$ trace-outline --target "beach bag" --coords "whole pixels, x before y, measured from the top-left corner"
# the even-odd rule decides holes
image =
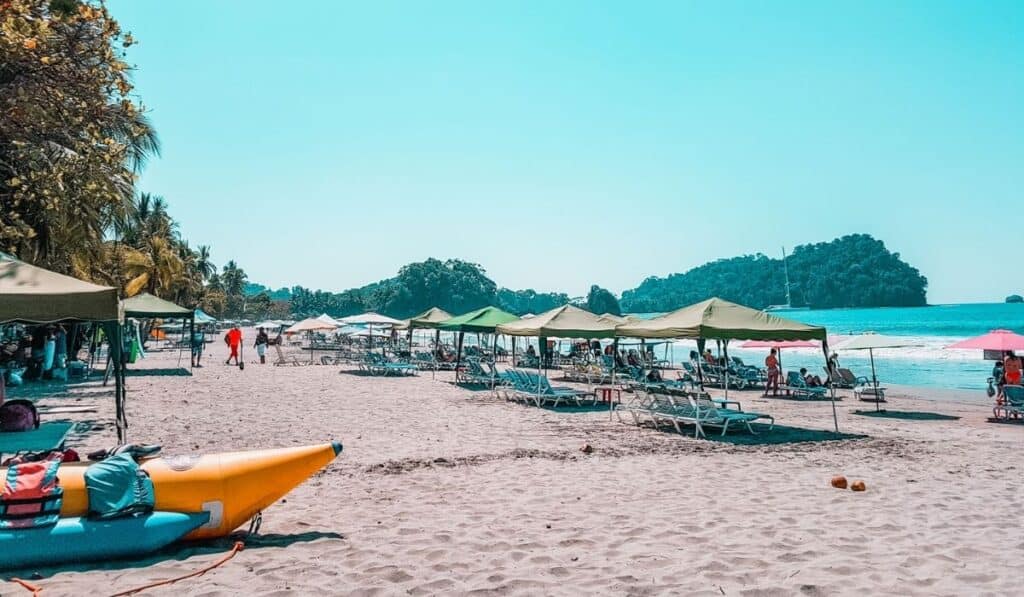
[[[63,490],[59,485],[57,474],[63,456],[62,452],[54,452],[42,460],[17,464],[8,467],[0,497],[0,529],[19,529],[52,526],[58,521],[62,504]]]
[[[137,514],[152,512],[155,502],[153,483],[146,472],[139,467],[130,453],[125,452],[88,466],[84,474],[89,504],[89,517],[93,519],[104,520]]]
[[[40,423],[38,411],[33,403],[27,400],[21,399],[17,399],[4,402],[0,407],[0,431],[5,432],[27,431],[39,428]]]

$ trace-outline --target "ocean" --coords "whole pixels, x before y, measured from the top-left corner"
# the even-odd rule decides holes
[[[794,311],[775,313],[783,317],[826,327],[830,336],[844,336],[868,332],[904,337],[916,346],[874,351],[877,376],[882,383],[931,387],[984,390],[993,362],[983,360],[981,351],[950,350],[945,347],[957,341],[996,329],[1007,329],[1024,334],[1024,304],[988,304],[941,305],[913,308],[880,308]],[[787,349],[782,354],[784,370],[806,366],[810,372],[823,373],[823,355],[819,349]],[[868,351],[844,351],[838,349],[841,366],[850,368],[857,375],[872,376]],[[730,344],[729,353],[750,362],[762,363],[766,350],[743,350],[740,343]],[[668,349],[678,363],[696,343],[680,341],[659,347],[659,352]]]
[[[945,349],[952,343],[996,329],[1006,329],[1024,334],[1024,304],[988,304],[938,305],[925,307],[815,310],[778,312],[779,316],[827,328],[831,343],[839,355],[840,365],[849,368],[857,375],[871,378],[871,365],[868,351],[844,351],[837,345],[847,336],[866,332],[905,337],[914,347],[874,350],[876,375],[881,383],[952,389],[977,390],[981,398],[994,363],[983,360],[981,351]],[[804,367],[815,374],[824,375],[824,356],[819,348],[787,349],[782,352],[783,369],[787,371]],[[696,346],[696,341],[653,341],[656,356],[679,364]],[[767,353],[766,349],[742,349],[742,342],[732,342],[729,347],[729,356],[738,356],[746,362],[761,365]],[[525,339],[519,345],[521,350],[528,344],[536,344],[536,339]],[[620,345],[633,346],[638,340],[622,339]],[[502,337],[498,343],[510,349],[508,338]],[[656,317],[657,313],[634,314],[644,318]],[[466,337],[467,345],[476,343],[471,334]]]

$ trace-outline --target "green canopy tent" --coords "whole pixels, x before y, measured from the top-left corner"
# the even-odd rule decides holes
[[[147,293],[141,293],[132,297],[122,300],[122,308],[125,317],[139,319],[182,319],[182,336],[185,334],[185,321],[188,320],[188,341],[181,346],[187,345],[191,351],[191,342],[195,332],[196,309],[182,307],[174,303]],[[181,347],[179,353],[179,366],[181,357]]]
[[[456,375],[458,379],[458,373],[461,363],[461,354],[465,332],[488,333],[495,333],[496,326],[519,320],[517,316],[492,306],[488,306],[447,320],[439,324],[439,330],[458,332],[456,368]]]
[[[715,297],[648,320],[636,321],[620,325],[616,329],[618,336],[640,338],[676,338],[697,340],[699,351],[703,351],[706,340],[723,341],[726,359],[728,340],[810,340],[821,341],[827,367],[829,367],[827,334],[825,328],[801,323]],[[838,423],[835,405],[834,388],[831,393],[835,429],[838,433]],[[698,365],[698,374],[702,383],[704,378]],[[724,386],[728,393],[728,375]]]
[[[449,313],[438,307],[433,307],[395,326],[395,329],[408,330],[408,338],[410,354],[412,350],[413,340],[413,333],[415,329],[435,329],[435,349],[432,353],[432,359],[436,362],[437,351],[440,347],[440,324],[453,318]],[[436,372],[436,365],[433,370]]]
[[[116,289],[94,284],[28,264],[8,255],[0,253],[0,323],[45,324],[68,323],[100,323],[103,327],[110,345],[109,358],[111,362],[115,384],[115,416],[118,441],[122,444],[126,440],[127,423],[125,407],[126,395],[122,353],[123,349],[121,325],[122,317]]]

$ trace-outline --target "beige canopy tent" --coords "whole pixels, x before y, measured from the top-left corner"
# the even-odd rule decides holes
[[[131,317],[143,319],[148,318],[175,318],[190,319],[194,318],[194,310],[179,306],[173,302],[165,300],[148,293],[143,293],[123,300],[122,305],[125,317]]]
[[[651,319],[626,323],[616,327],[619,337],[654,338],[678,338],[728,340],[734,339],[747,340],[816,340],[827,341],[825,328],[804,324],[718,298],[712,298]]]
[[[115,419],[118,441],[122,443],[126,440],[127,422],[125,404],[126,399],[121,323],[122,315],[116,289],[94,284],[28,264],[4,253],[0,253],[0,323],[38,324],[64,322],[91,322],[102,323],[110,346],[109,359],[115,383]]]
[[[425,328],[430,329],[436,329],[443,322],[452,318],[451,314],[437,307],[433,307],[395,326],[396,329],[408,330]]]
[[[496,327],[497,333],[513,336],[579,338],[610,338],[616,335],[616,322],[571,305],[565,305],[527,319],[523,319],[501,324]]]
[[[122,320],[116,289],[90,283],[28,264],[0,252],[0,323],[12,322],[35,323],[53,323],[63,321],[118,321]]]
[[[828,356],[828,346],[826,329],[783,318],[769,313],[727,301],[716,297],[680,309],[649,320],[637,321],[619,325],[616,329],[618,336],[640,338],[681,338],[697,340],[699,351],[704,351],[705,340],[722,340],[726,357],[728,340],[821,340],[827,367],[830,367]],[[838,422],[835,407],[835,389],[831,393],[835,428],[838,433]],[[725,387],[728,393],[728,377],[727,373]],[[701,375],[700,367],[697,374]]]

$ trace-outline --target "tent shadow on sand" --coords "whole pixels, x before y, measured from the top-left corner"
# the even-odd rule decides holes
[[[168,367],[166,368],[155,368],[133,369],[127,369],[125,374],[129,377],[140,377],[157,376],[161,377],[172,376],[192,376],[192,372],[187,367]]]
[[[334,532],[311,531],[297,534],[273,534],[248,536],[244,534],[230,536],[225,538],[199,542],[179,542],[137,559],[124,559],[87,563],[32,567],[16,570],[5,570],[2,575],[6,579],[17,577],[38,580],[66,572],[77,572],[122,570],[144,568],[166,561],[183,561],[193,556],[223,555],[230,551],[235,541],[242,540],[245,544],[244,550],[267,548],[284,547],[299,543],[306,543],[324,539],[344,540],[344,535]],[[204,561],[195,563],[197,569],[209,563]],[[167,572],[165,576],[173,576],[174,572]]]
[[[608,404],[604,404],[598,403],[598,404],[578,406],[574,405],[559,405],[557,408],[550,405],[542,405],[540,408],[549,412],[565,414],[586,413],[590,413],[599,412],[607,414],[609,410]],[[530,406],[535,406],[531,404]]]
[[[852,413],[861,416],[880,418],[886,418],[904,420],[933,421],[945,421],[960,420],[959,416],[948,415],[939,413],[929,412],[897,411],[889,410],[857,410]]]
[[[811,443],[870,439],[869,435],[836,432],[828,430],[800,428],[781,425],[776,424],[769,432],[768,424],[752,423],[756,434],[751,434],[742,426],[734,428],[730,425],[730,430],[726,435],[722,435],[720,428],[705,427],[705,437],[700,439],[724,444],[754,446]],[[683,437],[694,439],[694,430],[692,426],[683,427]],[[668,427],[660,427],[660,431],[678,435],[675,429]],[[647,428],[654,428],[647,424]]]

